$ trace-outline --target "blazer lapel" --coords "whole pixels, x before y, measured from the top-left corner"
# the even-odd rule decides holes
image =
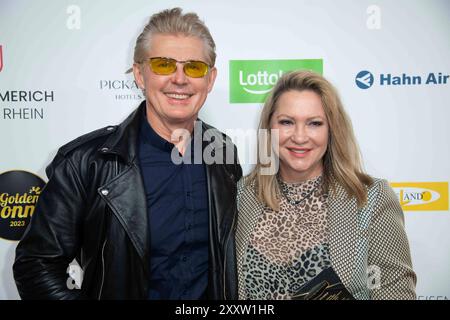
[[[330,257],[332,265],[345,287],[351,292],[355,292],[359,289],[355,285],[355,271],[357,260],[358,223],[357,216],[357,204],[354,198],[349,199],[347,193],[343,187],[337,185],[333,193],[331,192],[328,200],[329,210],[328,216],[329,226]]]
[[[247,186],[244,178],[238,182],[238,218],[235,241],[236,249],[236,255],[238,278],[238,287],[239,299],[246,299],[243,284],[243,277],[242,268],[245,251],[252,231],[256,224],[261,213],[263,212],[264,206],[259,200],[254,192],[254,185],[253,183]]]

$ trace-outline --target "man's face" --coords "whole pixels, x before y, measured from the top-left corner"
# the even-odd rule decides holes
[[[216,68],[211,68],[207,75],[201,78],[191,78],[184,74],[183,68],[183,64],[177,62],[177,69],[173,74],[167,75],[159,75],[154,73],[147,62],[140,65],[134,64],[133,70],[137,84],[141,88],[145,89],[145,94],[147,102],[147,115],[162,124],[178,124],[182,125],[195,120],[208,95],[212,88],[216,77]],[[147,58],[158,57],[163,57],[172,58],[178,61],[197,60],[208,62],[203,41],[200,38],[180,35],[164,34],[157,34],[153,36]]]

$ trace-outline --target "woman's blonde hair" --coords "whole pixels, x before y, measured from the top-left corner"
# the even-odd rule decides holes
[[[137,38],[134,53],[134,63],[140,63],[147,59],[147,53],[150,48],[151,39],[154,34],[181,34],[187,36],[191,36],[199,38],[204,42],[206,51],[205,53],[208,60],[207,62],[211,67],[215,65],[216,55],[215,50],[216,48],[215,43],[208,29],[202,20],[201,21],[196,13],[189,13],[183,14],[181,8],[173,8],[164,10],[151,16],[150,20],[142,32]]]
[[[299,91],[310,90],[319,95],[329,127],[329,133],[327,149],[323,157],[324,170],[323,175],[324,187],[327,192],[332,192],[336,183],[342,186],[350,196],[356,198],[358,207],[362,207],[367,201],[367,186],[372,183],[372,178],[363,172],[360,153],[354,134],[351,122],[345,111],[335,88],[322,75],[309,71],[294,71],[285,74],[280,78],[265,102],[260,119],[259,129],[266,129],[268,138],[267,144],[271,145],[271,119],[277,107],[278,100],[283,93],[293,90]],[[255,182],[258,199],[276,211],[279,211],[280,188],[276,174],[269,175],[262,174],[263,170],[272,164],[262,164],[258,153],[257,164],[249,176],[248,183]],[[276,161],[272,150],[271,161]],[[260,140],[257,145],[260,146]]]

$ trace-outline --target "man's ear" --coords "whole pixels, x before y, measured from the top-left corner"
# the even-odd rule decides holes
[[[145,89],[145,85],[143,73],[140,64],[134,63],[133,66],[133,72],[135,80],[138,86],[141,90],[143,90]]]
[[[209,74],[208,85],[208,93],[211,92],[212,89],[214,85],[216,77],[217,77],[217,71],[216,67],[212,67],[210,70]]]

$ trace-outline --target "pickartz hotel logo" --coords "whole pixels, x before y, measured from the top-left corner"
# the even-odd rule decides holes
[[[102,92],[106,92],[111,93],[115,100],[141,100],[145,99],[145,98],[142,92],[138,87],[137,83],[133,80],[127,79],[103,79],[99,81],[99,88]]]
[[[281,76],[288,71],[299,70],[310,70],[322,74],[323,72],[323,59],[304,59],[302,60],[230,60],[229,67],[230,103],[263,103],[268,94]]]
[[[34,212],[37,201],[45,183],[41,178],[32,173],[24,171],[10,171],[0,174],[0,237],[9,240],[20,240]]]
[[[449,209],[448,192],[448,182],[410,182],[406,183],[389,183],[394,190],[398,197],[403,210],[406,211],[445,211]]]
[[[385,73],[375,74],[366,70],[364,70],[357,73],[355,77],[355,83],[359,88],[364,90],[370,88],[374,85],[385,86],[399,86],[442,85],[446,85],[450,83],[450,75],[439,72],[431,72],[426,74],[420,75],[416,75],[404,73],[399,74]]]

